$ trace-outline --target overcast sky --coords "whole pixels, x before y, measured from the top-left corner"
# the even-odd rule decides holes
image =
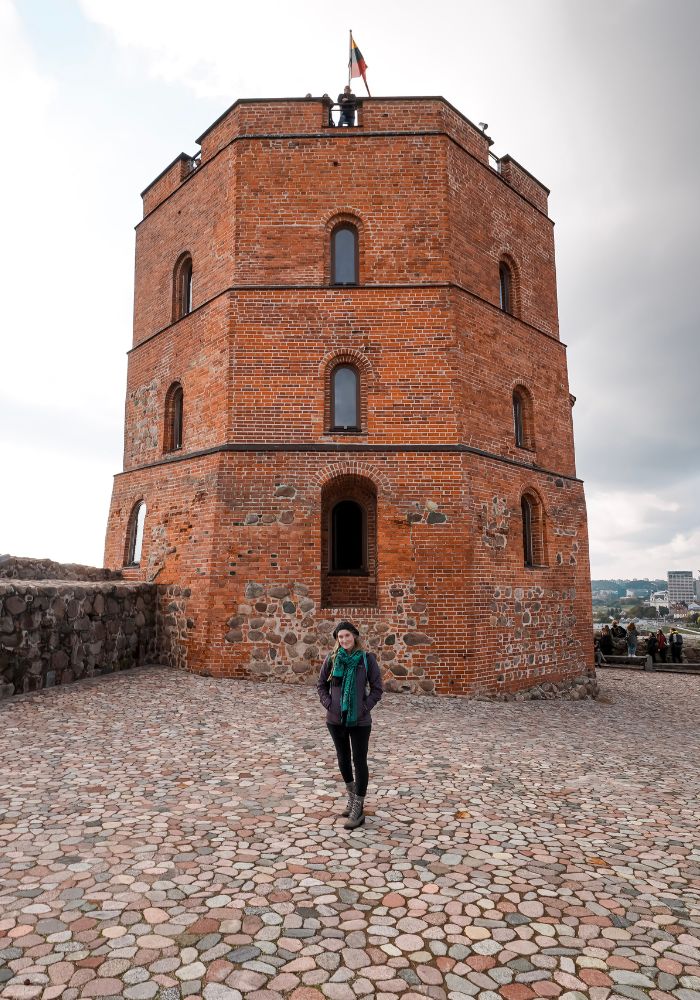
[[[0,92],[3,291],[0,364],[0,552],[101,564],[112,477],[121,467],[126,358],[131,336],[134,226],[141,216],[140,192],[180,151],[195,152],[194,140],[235,98],[337,93],[345,79],[350,26],[368,64],[368,81],[374,95],[443,95],[474,121],[487,121],[497,155],[509,152],[551,189],[550,214],[555,221],[561,336],[568,345],[570,389],[579,398],[574,411],[578,474],[586,481],[593,576],[663,576],[669,568],[700,570],[700,432],[698,318],[700,203],[698,194],[700,1],[689,0],[410,0],[340,4],[308,0],[248,4],[209,0],[0,0]]]

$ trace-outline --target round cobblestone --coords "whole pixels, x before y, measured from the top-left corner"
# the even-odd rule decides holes
[[[697,896],[700,856],[697,849],[700,688],[692,677],[603,672],[603,702],[487,703],[388,695],[377,709],[366,825],[347,837],[339,813],[345,800],[313,688],[200,678],[153,667],[16,698],[0,704],[0,784],[5,812],[0,818],[0,997],[67,1000],[116,995],[131,1000],[278,1000],[354,1000],[358,997],[511,1000],[700,1000],[700,920]],[[295,734],[280,726],[280,717],[295,719]],[[304,733],[304,764],[300,765],[299,733]],[[56,759],[46,768],[46,747]]]

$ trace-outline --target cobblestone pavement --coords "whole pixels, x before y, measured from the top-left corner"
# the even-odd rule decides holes
[[[700,678],[607,670],[602,674],[603,702],[489,703],[389,694],[375,711],[367,824],[350,833],[341,828],[344,793],[315,691],[307,687],[216,681],[153,667],[12,699],[0,705],[0,997],[106,997],[226,1000],[304,1000],[419,997],[524,1000],[534,997],[700,1000],[700,852],[699,758]]]

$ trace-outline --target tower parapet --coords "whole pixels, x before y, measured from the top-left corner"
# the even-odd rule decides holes
[[[183,153],[142,192],[145,216],[156,207],[198,167],[206,163],[235,140],[275,136],[289,137],[335,135],[329,122],[329,98],[238,99],[196,141],[201,150],[195,157]],[[387,97],[361,99],[357,126],[349,131],[355,137],[372,133],[444,134],[485,166],[489,166],[489,151],[492,141],[484,131],[473,123],[442,97]],[[507,155],[501,161],[503,168],[499,171],[503,179],[546,213],[548,189]],[[345,128],[337,134],[346,134]]]

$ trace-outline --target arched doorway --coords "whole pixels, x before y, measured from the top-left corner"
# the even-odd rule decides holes
[[[376,490],[372,481],[359,476],[347,475],[335,478],[324,486],[322,496],[322,600],[324,607],[370,606],[377,605]]]

